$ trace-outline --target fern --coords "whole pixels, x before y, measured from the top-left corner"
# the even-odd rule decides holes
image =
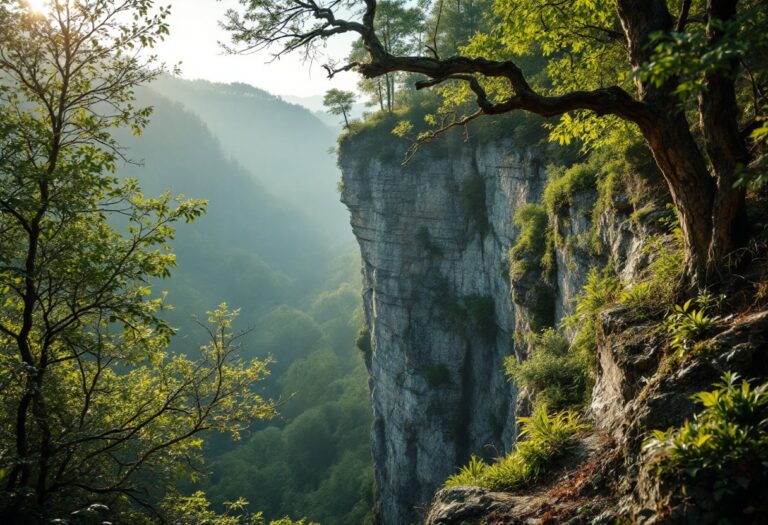
[[[464,485],[480,486],[494,490],[512,490],[520,488],[532,482],[550,467],[553,461],[567,452],[576,444],[576,434],[588,427],[574,411],[565,411],[549,415],[546,405],[540,404],[530,417],[522,417],[517,420],[522,425],[520,436],[523,440],[519,441],[511,453],[489,465],[474,456],[459,472],[446,480],[444,487],[452,487]]]

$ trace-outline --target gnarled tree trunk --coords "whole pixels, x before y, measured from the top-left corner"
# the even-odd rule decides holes
[[[748,153],[738,128],[734,75],[721,71],[709,75],[699,100],[700,123],[706,146],[704,153],[694,138],[675,91],[676,79],[671,79],[661,87],[638,81],[638,91],[642,101],[648,105],[655,116],[645,121],[637,121],[667,184],[677,211],[686,251],[686,273],[691,285],[706,285],[716,274],[724,256],[743,243],[746,237],[745,191],[734,187],[738,166],[747,164]],[[671,31],[676,28],[665,1],[617,0],[617,9],[627,40],[630,64],[636,69],[652,58],[651,34]],[[708,13],[712,18],[726,20],[734,17],[736,2],[727,0],[709,0]],[[721,35],[710,29],[708,36],[713,45]],[[685,22],[681,16],[677,29]]]

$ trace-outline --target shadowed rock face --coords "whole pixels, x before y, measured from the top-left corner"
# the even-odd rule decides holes
[[[515,388],[503,375],[503,359],[511,353],[516,314],[509,290],[507,255],[518,233],[512,221],[516,207],[539,200],[545,180],[543,164],[535,150],[519,152],[507,141],[478,146],[465,144],[447,154],[430,148],[420,151],[407,167],[401,166],[404,150],[398,151],[387,160],[361,153],[374,149],[364,136],[345,140],[339,160],[343,175],[342,200],[350,210],[352,227],[362,250],[365,310],[372,337],[372,353],[369,365],[374,410],[373,451],[376,468],[380,522],[385,525],[405,525],[418,521],[437,487],[475,452],[489,457],[505,452],[514,440]]]

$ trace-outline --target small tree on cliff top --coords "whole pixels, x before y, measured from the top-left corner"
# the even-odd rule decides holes
[[[758,154],[753,136],[767,105],[768,3],[761,0],[573,0],[569,2],[496,0],[493,9],[495,27],[487,34],[479,34],[456,56],[441,58],[436,50],[422,50],[422,54],[407,56],[388,52],[376,23],[377,1],[240,0],[243,10],[229,10],[227,23],[236,43],[251,49],[279,46],[278,54],[299,50],[314,55],[327,38],[344,33],[355,33],[368,53],[367,61],[328,66],[330,74],[355,69],[368,79],[400,71],[424,75],[417,88],[454,86],[453,96],[460,101],[472,100],[476,110],[460,116],[432,135],[450,127],[466,124],[480,116],[524,110],[548,117],[562,116],[556,131],[562,138],[574,135],[599,137],[607,126],[622,122],[631,124],[642,133],[664,177],[677,210],[685,243],[687,272],[693,281],[705,281],[724,256],[746,240],[745,189],[737,183]],[[518,64],[525,55],[544,55],[549,60],[545,75],[529,79]]]
[[[355,95],[351,92],[335,89],[331,89],[326,92],[323,101],[323,103],[330,113],[336,115],[342,115],[344,119],[345,128],[349,129],[349,122],[348,117],[355,100]]]

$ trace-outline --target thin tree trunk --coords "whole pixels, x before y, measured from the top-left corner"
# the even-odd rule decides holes
[[[384,106],[383,91],[382,93],[381,79],[377,77],[376,82],[377,80],[378,95],[380,107],[381,111],[384,111],[385,107]]]

